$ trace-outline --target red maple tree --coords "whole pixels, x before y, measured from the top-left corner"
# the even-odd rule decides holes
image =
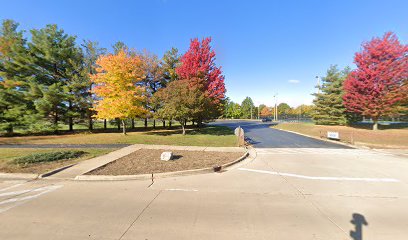
[[[175,70],[180,79],[189,79],[202,78],[204,81],[204,85],[205,91],[207,96],[211,98],[214,104],[219,104],[225,97],[225,93],[226,91],[224,81],[224,77],[222,74],[221,67],[217,67],[215,63],[215,52],[211,48],[211,37],[206,37],[201,42],[196,38],[191,40],[190,46],[187,52],[180,58],[181,65]],[[192,80],[191,85],[196,84]]]
[[[345,93],[343,97],[344,104],[348,112],[353,112],[358,113],[364,116],[371,117],[374,123],[373,128],[375,131],[378,127],[378,119],[383,116],[394,114],[399,109],[398,106],[403,102],[407,100],[408,95],[408,45],[401,44],[395,34],[390,32],[385,34],[382,38],[374,38],[369,42],[363,43],[361,52],[355,54],[354,62],[358,68],[350,73],[344,83],[344,87]]]

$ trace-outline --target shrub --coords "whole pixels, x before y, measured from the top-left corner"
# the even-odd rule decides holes
[[[50,162],[60,160],[72,159],[81,157],[83,155],[87,153],[83,151],[57,151],[59,152],[40,153],[36,154],[32,154],[22,157],[16,159],[12,162],[15,164],[23,165],[32,164],[44,162]]]

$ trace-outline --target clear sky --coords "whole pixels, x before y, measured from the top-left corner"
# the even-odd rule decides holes
[[[323,76],[330,64],[338,64],[340,68],[348,65],[353,67],[353,54],[360,49],[361,43],[389,31],[395,32],[403,43],[408,43],[408,0],[387,0],[321,1],[307,0],[303,1],[258,1],[254,0],[216,1],[187,1],[165,0],[125,1],[58,0],[40,1],[0,0],[0,19],[10,18],[20,23],[21,29],[41,28],[50,23],[54,23],[67,32],[78,37],[78,42],[87,39],[99,42],[101,46],[109,48],[116,41],[124,41],[130,48],[146,49],[160,55],[173,46],[184,52],[188,47],[191,38],[211,36],[217,55],[217,64],[222,66],[226,78],[227,94],[233,101],[240,102],[249,95],[256,104],[264,103],[271,106],[274,102],[273,95],[278,94],[277,102],[286,102],[293,106],[304,103],[309,104],[313,98],[310,94],[315,91],[316,75]]]

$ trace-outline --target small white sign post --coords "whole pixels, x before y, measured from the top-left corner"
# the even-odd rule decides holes
[[[329,139],[340,140],[340,137],[339,132],[332,132],[328,131],[327,134],[327,138]]]

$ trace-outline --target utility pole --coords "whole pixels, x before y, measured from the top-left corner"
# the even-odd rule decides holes
[[[258,121],[260,118],[259,105],[258,103]]]
[[[277,93],[273,96],[275,101],[274,114],[274,121],[278,121],[278,117],[277,104],[277,97],[278,93]]]

